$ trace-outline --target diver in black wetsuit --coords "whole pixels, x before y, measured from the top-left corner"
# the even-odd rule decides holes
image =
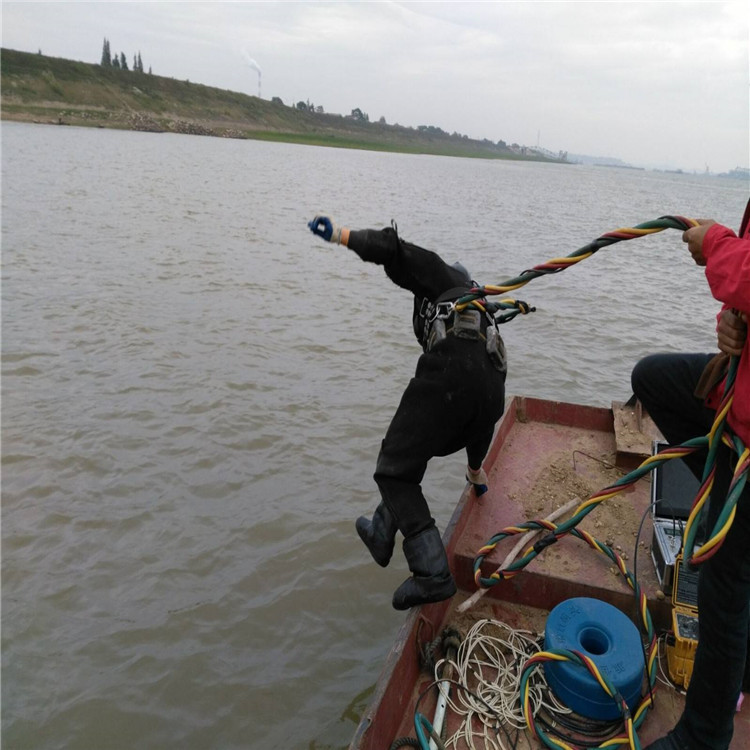
[[[420,486],[429,460],[435,456],[447,456],[465,447],[467,455],[467,480],[472,483],[478,496],[487,490],[487,478],[481,466],[492,439],[495,424],[504,411],[506,366],[504,346],[491,315],[470,306],[457,313],[449,303],[465,295],[475,284],[462,264],[448,265],[435,253],[402,240],[393,226],[380,230],[351,230],[336,226],[328,216],[316,216],[308,225],[312,232],[325,240],[347,246],[365,261],[380,264],[392,282],[414,294],[413,328],[424,350],[382,442],[374,476],[382,498],[371,520],[361,516],[356,523],[357,531],[377,563],[385,568],[391,560],[397,529],[404,535],[403,550],[412,575],[394,592],[393,605],[398,610],[451,597],[456,591],[442,540]]]

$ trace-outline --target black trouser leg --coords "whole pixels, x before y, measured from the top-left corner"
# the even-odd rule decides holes
[[[475,471],[481,468],[494,435],[494,424],[478,435],[466,446],[467,462],[469,467]]]
[[[434,523],[429,507],[421,489],[421,482],[430,459],[437,455],[445,455],[455,439],[460,426],[456,424],[452,411],[444,406],[447,384],[439,378],[413,377],[407,387],[384,438],[378,458],[374,478],[380,490],[383,501],[395,519],[399,529],[406,538],[416,535]],[[452,449],[458,450],[460,443]]]
[[[745,668],[750,620],[750,486],[746,486],[738,502],[734,521],[723,544],[716,554],[700,567],[698,594],[699,638],[693,671],[686,698],[685,710],[678,726],[686,730],[691,750],[727,750],[732,737],[734,717]],[[737,456],[722,444],[717,454],[717,474],[711,501],[711,528],[724,502]]]
[[[641,359],[632,371],[631,380],[633,391],[646,409],[668,442],[673,445],[680,444],[689,439],[706,435],[714,422],[715,412],[705,406],[703,400],[694,397],[694,391],[703,370],[713,354],[654,354]],[[699,451],[683,459],[697,477],[701,480],[706,456],[705,451]]]
[[[435,456],[449,455],[467,446],[469,459],[481,464],[492,437],[495,422],[502,413],[504,402],[504,377],[492,369],[485,352],[474,342],[453,341],[454,358],[449,353],[426,355],[420,358],[415,376],[406,389],[381,446],[374,478],[380,490],[383,503],[404,537],[403,549],[412,575],[395,592],[392,605],[397,609],[404,609],[424,603],[441,601],[453,595],[456,589],[442,540],[421,489],[421,483],[429,461]]]
[[[384,502],[393,515],[400,530],[406,538],[416,535],[434,523],[420,485],[429,462],[433,457],[449,455],[463,448],[467,449],[467,457],[472,468],[480,467],[493,436],[495,422],[502,414],[504,403],[504,378],[493,369],[484,351],[480,349],[477,360],[466,359],[461,349],[456,359],[427,355],[420,358],[416,374],[407,387],[382,443],[374,477]]]

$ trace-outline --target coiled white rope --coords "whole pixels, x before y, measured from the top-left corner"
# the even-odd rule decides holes
[[[524,730],[526,726],[520,704],[519,681],[523,665],[529,657],[541,650],[538,635],[528,630],[517,630],[502,622],[484,619],[475,623],[462,642],[453,661],[454,679],[467,689],[452,690],[446,699],[451,710],[456,714],[464,717],[458,730],[445,742],[446,748],[462,746],[477,750],[475,739],[481,742],[480,748],[496,750],[510,750],[503,742],[501,723],[508,730]],[[571,713],[570,709],[557,702],[547,687],[543,670],[536,670],[529,688],[534,715],[542,706],[555,713]],[[441,669],[449,662],[443,658],[435,666],[435,679],[439,682]]]

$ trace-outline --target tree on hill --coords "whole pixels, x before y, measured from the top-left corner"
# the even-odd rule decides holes
[[[104,39],[100,64],[104,67],[112,67],[124,70],[128,70],[128,63],[124,52],[112,55],[109,40],[105,37]],[[144,72],[143,64],[140,51],[133,55],[133,71],[138,72]],[[148,72],[151,73],[151,67]]]
[[[104,39],[101,60],[101,65],[107,67],[112,67],[112,59],[110,49],[110,44],[106,37]]]

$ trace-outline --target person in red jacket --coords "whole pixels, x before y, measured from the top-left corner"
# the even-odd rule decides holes
[[[682,235],[696,264],[704,267],[710,291],[723,305],[717,319],[717,337],[720,354],[655,354],[642,359],[634,368],[631,379],[634,392],[671,445],[709,433],[723,392],[726,368],[730,356],[739,357],[734,397],[727,419],[727,429],[750,446],[750,340],[746,334],[750,312],[750,204],[749,200],[738,236],[730,229],[711,220],[703,220]],[[733,733],[733,722],[747,661],[750,620],[750,485],[748,481],[737,502],[735,519],[720,549],[699,568],[698,599],[699,639],[682,717],[671,731],[648,746],[647,750],[728,750]],[[738,456],[723,443],[716,457],[716,475],[710,501],[707,529],[713,528],[727,494]],[[686,462],[700,480],[706,452],[691,455]]]

